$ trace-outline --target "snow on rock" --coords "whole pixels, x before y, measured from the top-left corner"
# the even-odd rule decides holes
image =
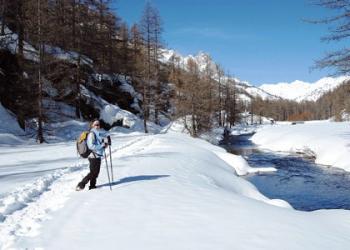
[[[133,131],[144,131],[144,129],[143,120],[140,120],[137,116],[130,112],[119,108],[118,106],[110,104],[107,104],[101,109],[100,114],[100,119],[103,119],[102,120],[110,125],[118,121],[122,121],[122,126],[126,128],[130,131],[128,131],[123,130],[128,133],[132,132]],[[147,122],[147,127],[150,133],[158,133],[162,128],[152,122]],[[120,129],[116,128],[111,130],[113,131],[117,131]]]
[[[133,104],[132,102],[131,107],[140,112],[142,112],[142,110],[140,106],[139,105],[139,100],[142,100],[143,98],[141,94],[137,92],[136,91],[132,85],[130,77],[122,75],[118,75],[119,82],[122,84],[119,87],[122,91],[130,94],[134,99]]]
[[[104,121],[110,125],[118,121],[123,121],[123,126],[130,127],[128,128],[133,128],[139,120],[139,118],[130,112],[120,109],[118,106],[109,104],[109,105],[104,106],[100,113],[100,118]]]
[[[350,171],[350,159],[349,161],[350,149],[349,145],[350,137],[350,122],[338,122],[340,123],[325,121],[315,121],[302,124],[291,125],[291,123],[287,123],[276,125],[263,127],[252,137],[252,141],[260,146],[260,147],[276,151],[281,151],[302,152],[316,157],[315,161],[317,163],[345,169],[346,171]]]
[[[11,112],[6,109],[0,104],[0,116],[1,120],[0,125],[0,133],[10,133],[18,135],[23,134],[24,132],[20,127],[18,123],[15,115]]]
[[[24,135],[24,132],[20,127],[14,114],[11,112],[7,110],[0,104],[0,120],[1,118],[0,127],[0,144],[13,145],[22,144],[26,141],[19,137]]]
[[[97,96],[92,92],[87,89],[83,86],[81,86],[81,92],[83,96],[85,96],[89,104],[91,104],[100,111],[100,119],[109,124],[109,125],[113,125],[115,122],[119,121],[123,121],[123,126],[129,127],[130,128],[134,127],[138,122],[139,124],[139,118],[130,112],[119,108],[117,105],[110,104],[102,98]]]
[[[68,61],[72,63],[78,64],[79,61],[81,65],[87,65],[92,66],[94,61],[86,56],[85,56],[73,51],[66,51],[61,48],[57,47],[49,46],[50,45],[45,45],[45,49],[46,53],[48,53],[52,55],[56,58],[62,60]]]
[[[71,51],[66,51],[58,47],[54,47],[47,45],[44,46],[46,52],[54,56],[55,58],[68,61],[72,63],[76,63],[80,60],[80,64],[92,65],[93,61],[89,58],[83,55],[79,55],[78,53]],[[12,52],[14,54],[18,53],[19,48],[18,41],[18,34],[13,32],[7,27],[5,26],[4,32],[5,34],[0,38],[2,45]],[[32,45],[25,41],[23,41],[24,46],[23,50],[24,58],[35,62],[39,62],[39,55],[38,50],[33,47]]]

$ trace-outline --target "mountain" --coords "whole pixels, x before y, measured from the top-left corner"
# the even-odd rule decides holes
[[[164,49],[162,52],[162,57],[160,61],[164,63],[168,63],[175,58],[176,58],[177,63],[181,68],[186,69],[186,65],[189,59],[194,60],[197,64],[200,72],[204,72],[208,67],[213,73],[214,79],[218,79],[218,70],[216,64],[208,53],[201,51],[197,53],[199,54],[194,55],[190,55],[184,56],[174,50],[170,50]],[[230,77],[229,79],[233,80],[236,84],[237,89],[239,93],[239,98],[244,101],[250,102],[252,97],[259,97],[263,99],[267,99],[272,100],[281,99],[280,97],[270,93],[258,87],[251,85],[247,81],[243,81],[235,77]],[[229,78],[226,75],[223,82]]]
[[[199,69],[202,73],[207,67],[214,72],[215,75],[217,71],[215,63],[209,54],[205,52],[201,51],[199,52],[195,55],[190,55],[184,56],[177,52],[173,50],[169,50],[165,49],[162,52],[162,58],[159,60],[164,63],[168,63],[173,59],[171,58],[176,58],[176,60],[178,60],[180,66],[184,68],[188,61],[190,59],[194,60],[197,64],[199,68]]]
[[[270,100],[276,100],[281,99],[281,97],[274,95],[258,87],[252,85],[245,81],[240,81],[239,79],[235,78],[236,82],[236,86],[238,90],[240,93],[239,98],[242,100],[250,102],[248,101],[250,101],[252,97],[259,97],[265,100],[267,99]]]
[[[346,80],[350,80],[350,77],[344,76],[338,77],[325,77],[313,83],[297,80],[290,83],[286,82],[282,82],[273,84],[263,84],[257,87],[250,84],[246,81],[243,81],[237,78],[230,78],[235,81],[239,94],[240,99],[249,102],[252,97],[259,97],[265,100],[275,100],[282,99],[293,100],[299,102],[306,100],[307,101],[315,101],[328,92],[334,89]],[[173,50],[163,50],[163,58],[160,60],[164,63],[170,62],[173,58],[177,58],[178,63],[183,69],[190,58],[197,63],[201,72],[208,68],[214,73],[214,79],[217,78],[217,74],[216,63],[214,62],[209,54],[202,51],[195,55],[190,55],[184,56]]]
[[[326,77],[312,83],[297,80],[290,83],[283,82],[275,84],[262,84],[259,88],[273,95],[278,96],[284,99],[293,100],[298,102],[305,101],[315,101],[323,95],[328,92],[334,89],[345,81],[350,79],[350,77],[344,76],[338,77]]]

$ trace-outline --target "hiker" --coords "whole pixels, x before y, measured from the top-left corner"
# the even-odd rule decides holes
[[[89,164],[90,172],[79,183],[76,188],[77,191],[83,190],[88,182],[90,182],[89,190],[96,188],[96,180],[99,174],[100,170],[101,162],[101,158],[103,157],[105,148],[108,146],[108,141],[110,141],[110,137],[105,135],[105,133],[101,131],[100,127],[100,123],[97,119],[90,122],[90,130],[87,139],[87,144],[88,148],[92,151],[88,158],[90,165]]]

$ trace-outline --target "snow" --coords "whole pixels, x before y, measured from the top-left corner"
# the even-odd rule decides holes
[[[187,63],[190,59],[194,61],[198,66],[198,68],[200,72],[204,72],[206,69],[210,69],[213,73],[216,73],[216,68],[215,63],[212,59],[210,55],[206,52],[200,51],[195,55],[190,55],[192,54],[185,56],[181,55],[179,52],[172,50],[163,49],[161,55],[162,53],[162,57],[160,59],[161,62],[165,63],[169,63],[170,59],[173,57],[175,57],[179,59],[179,63],[182,68],[186,68]]]
[[[329,77],[325,77],[313,83],[306,82],[297,80],[290,83],[283,82],[275,84],[262,84],[259,88],[273,95],[281,97],[285,99],[294,100],[299,102],[307,100],[308,101],[315,101],[327,92],[332,90],[341,84],[345,81],[350,79],[350,77],[346,76],[340,76],[335,78]]]
[[[79,53],[72,51],[66,51],[58,47],[48,46],[50,45],[45,45],[45,52],[49,54],[54,56],[56,58],[62,60],[69,61],[69,62],[77,64],[80,59],[80,65],[87,65],[92,66],[93,64],[93,60],[83,55],[79,55]]]
[[[250,96],[263,98],[261,99],[265,100],[267,99],[272,100],[276,100],[280,99],[279,97],[270,92],[258,87],[253,86],[246,82],[243,82],[237,81],[236,87],[242,91],[243,93],[244,94],[240,94],[239,97],[241,100],[250,102],[251,98]],[[248,97],[247,95],[248,93]]]
[[[170,60],[173,56],[179,59],[179,66],[185,70],[188,60],[190,59],[196,62],[198,66],[200,72],[203,73],[208,69],[213,73],[213,79],[218,80],[218,71],[215,63],[209,54],[200,50],[196,55],[191,55],[183,56],[178,52],[174,50],[163,49],[161,54],[162,54],[161,62],[166,63],[170,63]],[[249,103],[252,97],[260,97],[265,100],[267,99],[272,100],[277,100],[281,98],[273,94],[258,87],[251,85],[247,81],[243,81],[235,77],[223,76],[220,82],[224,83],[230,80],[234,81],[236,84],[236,88],[240,91],[239,97],[241,100]]]
[[[112,125],[119,120],[122,120],[124,125],[128,126],[130,128],[134,127],[134,126],[139,120],[135,115],[130,112],[121,109],[117,106],[108,104],[110,105],[105,105],[100,114],[100,118],[110,125]]]
[[[9,28],[5,26],[4,35],[0,36],[0,39],[1,45],[9,50],[14,54],[18,52],[18,36],[17,34],[12,32]],[[39,61],[38,53],[36,49],[33,46],[26,42],[23,42],[23,54],[25,59],[31,60],[35,62]]]
[[[253,173],[266,172],[272,172],[277,171],[276,169],[272,167],[260,168],[251,168],[248,164],[246,160],[241,156],[236,155],[225,152],[222,152],[216,151],[217,156],[224,161],[233,168],[235,169],[237,175],[241,176]]]
[[[157,134],[144,134],[133,129],[116,128],[111,131],[112,143],[111,153],[115,179],[110,192],[104,161],[101,167],[97,190],[75,192],[75,186],[88,171],[88,160],[78,158],[75,151],[75,142],[70,139],[88,124],[74,120],[52,125],[61,141],[41,145],[31,144],[2,145],[0,157],[0,249],[62,249],[66,248],[91,249],[242,249],[318,249],[335,249],[344,250],[350,248],[350,212],[345,210],[322,210],[311,212],[296,211],[285,201],[267,198],[258,191],[255,186],[239,176],[257,171],[273,171],[273,169],[252,169],[243,157],[227,153],[224,149],[200,139],[194,139],[181,132],[183,128],[179,122],[170,125]],[[105,120],[112,119],[116,114],[112,106],[111,111],[105,113]],[[4,108],[0,118],[14,119]],[[0,132],[9,133],[12,122]],[[334,136],[341,131],[336,130]],[[263,128],[258,134],[268,128]]]
[[[0,127],[0,135],[9,134],[17,134],[19,135],[24,134],[22,129],[20,128],[16,118],[14,114],[6,109],[0,104],[0,116],[1,120]],[[0,144],[2,144],[3,141],[1,140]]]
[[[142,110],[138,103],[140,102],[138,101],[143,99],[141,98],[143,98],[141,94],[137,92],[136,91],[132,85],[130,77],[119,75],[118,78],[121,83],[120,87],[119,88],[124,92],[128,93],[134,98],[134,102],[131,105],[131,107],[140,112]]]
[[[291,125],[291,123],[285,123],[276,125],[266,126],[261,129],[252,137],[252,141],[264,148],[276,151],[299,152],[307,154],[316,158],[316,163],[341,168],[350,171],[350,162],[349,158],[350,152],[349,142],[350,136],[350,122],[345,122],[314,121],[301,124]]]
[[[75,52],[71,51],[66,51],[58,47],[48,46],[50,45],[45,45],[45,52],[48,53],[58,59],[68,61],[72,63],[77,63],[79,58],[79,54]],[[14,54],[18,53],[19,48],[18,41],[18,34],[13,32],[6,26],[4,31],[5,35],[0,36],[0,42],[2,46],[10,50]],[[24,58],[35,62],[39,62],[39,57],[38,52],[30,43],[23,41],[23,52]],[[83,55],[80,55],[80,64],[90,65],[91,66],[93,62],[91,59]]]
[[[87,171],[87,163],[68,167],[64,170],[59,170],[25,187],[21,187],[22,192],[10,193],[2,199],[2,204],[6,203],[6,214],[2,214],[4,220],[1,226],[0,241],[3,248],[26,248],[61,249],[68,246],[77,246],[81,249],[104,249],[108,248],[133,249],[164,249],[165,244],[168,249],[280,249],[281,245],[285,249],[347,249],[349,245],[349,225],[350,215],[348,211],[336,210],[310,212],[298,212],[288,207],[287,203],[279,200],[271,200],[261,195],[253,185],[235,175],[235,170],[218,156],[216,152],[225,155],[224,150],[199,139],[193,139],[185,135],[173,132],[155,135],[126,135],[116,133],[112,135],[114,172],[117,178],[113,184],[113,191],[109,190],[104,165],[102,165],[101,174],[98,180],[99,188],[92,191],[75,192],[74,187]],[[54,152],[44,152],[48,156],[54,156]]]

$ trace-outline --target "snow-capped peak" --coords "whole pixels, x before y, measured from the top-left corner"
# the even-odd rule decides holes
[[[216,74],[216,70],[215,63],[212,59],[210,55],[206,52],[200,51],[195,55],[189,54],[191,55],[184,56],[174,50],[169,50],[163,49],[162,54],[161,62],[166,63],[168,63],[174,57],[178,58],[179,61],[181,66],[185,67],[189,59],[190,59],[196,62],[200,71],[203,72],[209,67],[209,68],[214,74],[215,75]]]
[[[269,93],[273,95],[278,96],[285,99],[294,100],[300,102],[305,100],[308,101],[315,101],[327,92],[332,90],[347,80],[350,80],[350,76],[342,76],[338,77],[325,77],[315,82],[311,83],[298,80],[294,81],[290,83],[285,82],[281,82],[276,84],[264,84],[259,87]]]
[[[293,100],[298,102],[305,101],[315,101],[328,92],[332,90],[341,84],[346,80],[350,80],[350,76],[330,77],[324,77],[317,81],[312,83],[304,81],[298,80],[291,82],[281,82],[274,84],[264,84],[258,87],[252,85],[245,81],[241,81],[240,79],[228,76],[225,76],[226,80],[229,78],[235,82],[243,95],[239,95],[241,99],[249,101],[251,97],[260,97],[263,99],[269,99],[274,100],[282,98],[283,99]],[[195,55],[190,55],[184,56],[174,50],[165,50],[162,52],[163,58],[160,60],[164,63],[168,63],[175,57],[180,65],[185,69],[187,63],[190,59],[196,62],[200,72],[204,73],[209,69],[213,74],[213,79],[218,79],[218,71],[216,64],[208,53],[200,51]]]

